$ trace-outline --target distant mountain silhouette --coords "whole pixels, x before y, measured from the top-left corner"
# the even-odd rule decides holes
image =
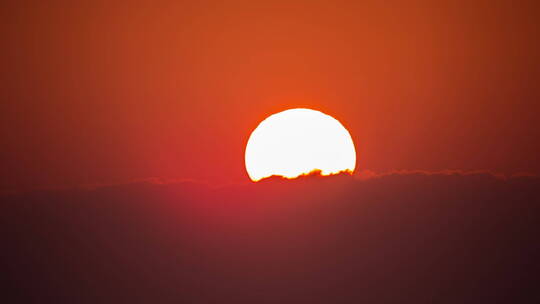
[[[352,177],[352,172],[348,170],[345,170],[337,173],[325,175],[322,174],[322,170],[318,169],[315,169],[310,172],[309,173],[300,175],[301,176],[291,178],[282,176],[283,175],[273,175],[269,177],[264,178],[258,181],[258,182],[262,182],[274,180],[289,180],[302,179],[311,178],[309,179],[318,178],[323,178],[341,176],[345,176]]]
[[[85,189],[34,192],[3,196],[1,208],[3,303],[527,303],[540,302],[537,276],[539,269],[540,179],[526,176],[504,179],[488,174],[391,174],[361,181],[347,174],[325,177],[315,172],[306,177],[290,180],[273,177],[260,182],[214,187],[193,182],[165,183],[142,182]]]

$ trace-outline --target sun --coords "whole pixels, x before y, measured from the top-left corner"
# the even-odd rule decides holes
[[[263,120],[251,134],[245,149],[245,164],[247,172],[251,180],[256,181],[275,175],[292,178],[317,170],[321,170],[321,175],[330,175],[345,171],[353,172],[356,165],[356,150],[352,139],[346,128],[336,119],[319,111],[302,108],[297,108],[280,112],[272,115]]]

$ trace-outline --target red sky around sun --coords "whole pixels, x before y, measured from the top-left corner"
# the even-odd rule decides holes
[[[338,118],[349,130],[358,149],[358,168],[377,171],[400,170],[484,169],[508,173],[524,171],[540,173],[539,89],[540,71],[539,9],[535,1],[405,1],[391,4],[380,1],[146,1],[124,3],[111,1],[20,1],[2,4],[2,84],[1,97],[1,189],[117,182],[150,177],[195,179],[219,182],[247,180],[243,160],[245,144],[251,131],[268,115],[292,107],[314,108]]]

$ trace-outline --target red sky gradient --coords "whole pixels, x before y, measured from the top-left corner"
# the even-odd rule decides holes
[[[213,182],[248,181],[244,166],[244,148],[251,130],[268,115],[292,107],[307,107],[319,110],[338,118],[349,130],[358,149],[358,168],[376,171],[401,170],[485,169],[506,173],[527,172],[540,173],[539,81],[540,77],[540,16],[537,1],[406,1],[390,4],[384,1],[169,1],[143,1],[122,3],[110,1],[15,1],[1,4],[2,20],[2,83],[0,112],[1,124],[1,189],[121,182],[146,177],[199,179]]]

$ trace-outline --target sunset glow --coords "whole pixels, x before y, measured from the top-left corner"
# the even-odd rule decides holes
[[[293,178],[320,169],[322,175],[335,174],[344,171],[354,171],[356,163],[356,153],[353,141],[347,129],[337,120],[330,116],[318,111],[307,109],[291,109],[270,116],[260,123],[252,133],[247,144],[245,154],[245,164],[249,177],[254,181],[274,175],[278,175],[289,178]]]

